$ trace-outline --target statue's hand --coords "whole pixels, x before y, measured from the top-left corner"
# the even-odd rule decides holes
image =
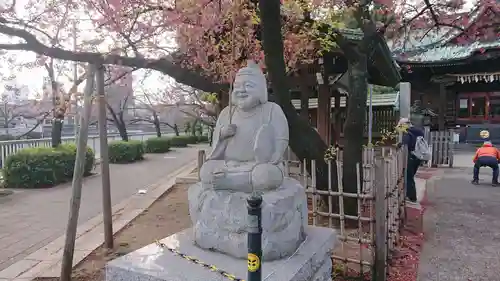
[[[226,139],[234,136],[236,132],[237,128],[235,124],[229,124],[229,125],[222,127],[221,130],[220,136],[222,139]]]

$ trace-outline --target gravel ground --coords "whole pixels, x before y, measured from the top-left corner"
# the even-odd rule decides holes
[[[123,229],[115,235],[115,248],[111,251],[107,250],[102,247],[98,248],[94,251],[83,261],[74,268],[72,279],[74,281],[105,281],[105,274],[103,269],[107,261],[126,254],[152,243],[158,239],[162,239],[168,236],[191,226],[191,222],[188,214],[187,185],[177,185],[163,195],[152,205]],[[33,281],[59,281],[59,278],[37,278]]]
[[[481,184],[477,186],[470,184],[472,173],[472,168],[448,169],[441,179],[436,182],[435,187],[428,191],[429,206],[425,213],[424,222],[425,240],[419,270],[419,281],[500,281],[500,221],[498,217],[500,213],[500,187],[494,187],[490,185],[491,179],[491,170],[486,168],[481,169]]]

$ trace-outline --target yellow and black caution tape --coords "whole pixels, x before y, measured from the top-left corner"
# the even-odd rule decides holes
[[[216,267],[215,265],[211,265],[204,262],[196,258],[182,253],[174,249],[170,248],[163,243],[157,240],[155,242],[160,248],[165,249],[176,255],[189,261],[195,264],[197,264],[201,266],[219,274],[233,281],[245,281],[244,279],[238,278],[236,276]]]

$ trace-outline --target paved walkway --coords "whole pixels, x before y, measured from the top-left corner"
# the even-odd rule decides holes
[[[433,188],[427,191],[427,196],[429,205],[424,216],[424,234],[426,239],[424,243],[419,270],[419,281],[487,281],[500,280],[500,223],[500,187],[493,187],[489,184],[491,180],[491,169],[481,169],[481,183],[478,187],[469,183],[472,177],[471,158],[467,157],[469,168],[462,168],[446,169],[445,173],[436,182]]]
[[[28,190],[18,190],[12,195],[0,199],[0,271],[44,246],[51,241],[64,234],[68,217],[69,201],[71,194],[71,183],[48,189]],[[116,204],[137,193],[138,189],[144,189],[151,185],[156,183],[169,174],[196,159],[198,149],[205,146],[197,146],[187,148],[177,149],[166,154],[156,155],[148,154],[145,161],[132,164],[111,165],[112,204]],[[101,177],[97,175],[85,179],[83,189],[79,221],[80,225],[102,212],[101,187]]]

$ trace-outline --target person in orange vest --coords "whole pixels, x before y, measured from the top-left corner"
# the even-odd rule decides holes
[[[487,166],[491,168],[493,172],[492,185],[498,185],[499,168],[500,154],[498,150],[494,147],[490,141],[485,141],[482,147],[478,148],[475,155],[473,159],[474,165],[473,177],[472,184],[479,184],[479,173],[480,167]]]

